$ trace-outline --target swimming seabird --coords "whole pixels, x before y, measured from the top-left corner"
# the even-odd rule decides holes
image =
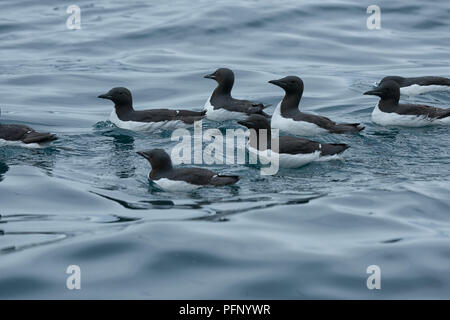
[[[133,108],[131,92],[127,88],[121,87],[112,88],[108,93],[97,96],[99,98],[112,100],[115,105],[110,117],[111,122],[120,128],[138,131],[152,131],[160,129],[172,129],[188,127],[192,126],[193,123],[204,118],[205,112],[203,111],[199,112],[186,110],[156,109],[138,111]]]
[[[299,77],[293,76],[288,76],[281,79],[268,81],[271,83],[284,89],[285,95],[283,99],[278,105],[275,110],[271,120],[271,126],[280,130],[291,134],[304,136],[313,135],[324,133],[357,133],[365,128],[358,123],[347,123],[339,124],[326,117],[312,114],[304,113],[299,110],[299,104],[303,94],[304,86],[303,82]]]
[[[278,145],[278,152],[272,149],[273,142],[271,132],[270,122],[264,117],[260,115],[251,115],[246,119],[237,122],[250,129],[254,129],[253,134],[251,131],[248,147],[249,151],[254,153],[260,155],[267,150],[278,153],[279,163],[279,167],[295,168],[300,167],[314,161],[320,161],[337,159],[349,146],[345,144],[334,144],[322,143],[302,138],[290,136],[279,136]],[[268,139],[263,141],[262,139]]]
[[[450,108],[444,109],[425,105],[411,104],[399,104],[400,94],[400,88],[396,81],[390,80],[385,81],[373,90],[365,92],[364,95],[375,95],[381,98],[372,113],[372,121],[380,125],[387,126],[395,126],[418,127],[430,125],[450,124]]]
[[[234,82],[234,75],[233,71],[227,68],[221,68],[210,74],[203,76],[206,78],[215,80],[218,84],[212,94],[206,102],[204,108],[206,111],[206,117],[211,120],[216,121],[236,120],[243,119],[249,115],[254,114],[260,114],[267,117],[269,116],[262,110],[269,106],[261,103],[251,102],[253,101],[235,99],[231,96],[231,92]]]
[[[0,140],[8,142],[18,142],[25,145],[29,145],[36,144],[40,145],[49,143],[57,139],[56,135],[49,133],[42,133],[38,132],[31,128],[27,126],[18,124],[0,124]]]
[[[152,169],[149,174],[149,178],[164,190],[171,191],[186,191],[205,186],[213,186],[217,187],[235,184],[239,180],[239,176],[233,175],[221,175],[207,169],[201,168],[173,168],[170,156],[162,149],[152,149],[154,150],[136,152],[141,156],[148,160],[151,165]]]

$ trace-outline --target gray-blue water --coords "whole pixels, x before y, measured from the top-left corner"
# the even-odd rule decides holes
[[[9,298],[319,298],[450,298],[450,138],[448,126],[410,129],[380,127],[370,122],[370,113],[378,100],[361,94],[386,75],[450,75],[449,1],[376,1],[381,9],[381,30],[366,29],[367,8],[373,1],[105,1],[80,0],[62,1],[24,1],[2,0],[0,18],[0,101],[2,123],[20,123],[57,134],[60,139],[47,149],[0,147],[0,298]],[[207,189],[188,194],[173,194],[154,191],[146,177],[150,167],[135,151],[157,147],[171,149],[170,133],[145,134],[116,129],[108,120],[113,104],[95,97],[117,85],[131,88],[136,108],[185,108],[199,111],[216,84],[202,76],[224,65],[236,73],[234,96],[276,105],[283,95],[280,89],[266,82],[288,75],[300,75],[306,84],[301,110],[322,114],[343,122],[362,122],[367,129],[359,135],[322,136],[315,139],[351,144],[342,161],[313,164],[297,170],[281,170],[276,176],[260,176],[256,167],[216,165],[211,169],[242,176],[237,188]],[[403,101],[417,102],[449,108],[450,94],[437,92],[414,97],[402,97]],[[81,290],[66,289],[66,267],[77,264],[81,269]],[[73,3],[81,7],[81,30],[66,29],[67,7]],[[369,290],[366,285],[368,265],[381,267],[381,290]],[[231,122],[220,127],[236,127]]]

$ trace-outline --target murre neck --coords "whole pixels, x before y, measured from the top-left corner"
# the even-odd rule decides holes
[[[231,92],[234,82],[234,80],[230,79],[226,79],[221,82],[220,82],[216,88],[213,92],[212,96],[214,97],[219,95],[224,96],[229,96],[231,99]]]
[[[285,95],[281,103],[281,114],[286,113],[294,111],[299,111],[298,108],[303,93],[304,87],[303,81],[299,77],[293,76],[288,76],[281,79],[275,80],[270,80],[269,83],[273,84],[281,88],[285,91]]]
[[[214,73],[206,75],[205,78],[207,78],[215,80],[218,84],[218,85],[214,91],[212,96],[223,95],[230,96],[231,98],[231,91],[234,84],[234,75],[233,71],[227,68],[218,68]]]
[[[298,109],[299,104],[302,97],[302,92],[286,92],[286,93],[281,103],[281,110],[280,110],[282,114],[293,110]]]
[[[153,163],[152,166],[152,171],[163,172],[171,171],[173,168],[172,163],[171,161],[167,161],[165,162],[161,162],[157,164],[157,165]]]
[[[134,111],[134,109],[132,105],[128,103],[115,103],[114,108],[115,106],[116,113],[119,118],[122,116],[120,115],[124,115],[130,112]]]
[[[378,104],[379,107],[381,111],[387,111],[388,108],[389,110],[394,106],[398,106],[399,102],[399,97],[387,97],[389,98],[384,97],[386,98],[381,98]]]

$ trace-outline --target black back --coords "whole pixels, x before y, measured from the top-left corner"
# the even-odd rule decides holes
[[[20,141],[27,144],[32,143],[45,143],[53,141],[57,139],[56,135],[49,133],[40,133],[29,127],[24,125],[14,124],[0,124],[0,139],[11,141]]]
[[[446,86],[450,86],[450,80],[449,78],[433,76],[411,77],[407,78],[398,76],[389,76],[385,77],[381,80],[379,85],[384,84],[382,83],[391,80],[396,82],[400,87],[404,87],[416,84],[421,86],[436,85]]]

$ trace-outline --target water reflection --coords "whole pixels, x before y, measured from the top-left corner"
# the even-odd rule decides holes
[[[109,160],[109,165],[115,169],[115,174],[117,177],[125,179],[134,176],[136,168],[132,160],[133,158],[135,147],[135,139],[132,135],[132,133],[125,130],[119,129],[103,133],[104,136],[113,137],[111,152],[111,156]]]
[[[0,161],[0,182],[4,179],[4,175],[9,169],[8,165],[1,160]]]
[[[0,149],[0,182],[2,178],[1,176],[8,171],[9,166],[17,165],[21,165],[37,167],[41,169],[47,173],[45,174],[51,175],[56,162],[56,159],[59,152],[56,147],[51,147],[40,149],[30,149],[21,147],[13,146],[6,146]],[[8,164],[5,163],[7,158]]]

